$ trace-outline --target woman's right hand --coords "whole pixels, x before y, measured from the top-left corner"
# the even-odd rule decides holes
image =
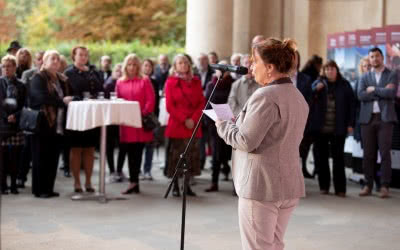
[[[73,96],[67,96],[63,98],[63,102],[67,105],[73,100]]]
[[[186,119],[185,122],[185,126],[189,129],[193,129],[194,127],[194,121],[193,120],[189,118],[190,119]]]

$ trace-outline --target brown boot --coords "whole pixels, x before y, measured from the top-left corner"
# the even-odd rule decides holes
[[[363,197],[366,196],[370,196],[371,194],[371,189],[369,187],[365,186],[359,194],[359,196]]]
[[[388,198],[389,196],[389,191],[387,187],[381,187],[380,192],[380,193],[379,197],[382,198]]]

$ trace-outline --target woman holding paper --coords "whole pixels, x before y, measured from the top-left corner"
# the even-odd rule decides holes
[[[194,130],[196,124],[200,118],[205,104],[205,100],[200,79],[192,74],[192,70],[188,59],[182,54],[178,54],[174,59],[171,75],[167,80],[165,85],[166,105],[166,109],[170,115],[166,129],[165,134],[170,140],[167,164],[167,176],[172,177],[175,171],[175,168],[179,160],[180,154],[183,153],[186,146]],[[196,176],[201,174],[200,165],[199,143],[202,133],[200,128],[197,133],[194,141],[187,155],[187,163],[190,164],[190,176]],[[173,196],[180,196],[179,185],[177,180],[173,187]],[[188,186],[187,194],[191,196],[197,195]]]
[[[253,56],[252,72],[256,80],[262,87],[255,91],[237,117],[236,122],[228,121],[216,121],[218,135],[229,145],[233,146],[233,154],[232,161],[234,185],[239,198],[239,224],[243,249],[284,249],[283,239],[290,216],[297,205],[301,197],[305,196],[304,180],[300,165],[299,146],[302,139],[308,114],[308,105],[303,96],[292,83],[289,76],[294,64],[295,52],[295,44],[293,40],[279,40],[271,38],[253,45]]]

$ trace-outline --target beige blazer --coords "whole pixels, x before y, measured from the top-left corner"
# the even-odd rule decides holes
[[[233,147],[232,164],[232,171],[235,188],[239,197],[263,201],[279,201],[303,197],[305,196],[305,189],[303,176],[300,165],[299,146],[302,139],[309,111],[308,105],[303,96],[291,82],[277,85],[270,85],[260,88],[250,97],[237,118],[235,123],[231,121],[225,121],[220,124],[217,129],[219,135],[225,142]]]

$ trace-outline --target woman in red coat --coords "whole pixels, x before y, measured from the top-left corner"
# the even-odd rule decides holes
[[[123,76],[116,82],[116,88],[117,96],[126,100],[135,101],[139,101],[142,116],[153,112],[155,103],[155,94],[150,80],[146,77],[142,77],[141,72],[141,64],[139,58],[134,54],[129,54],[124,60],[122,68]],[[153,140],[153,136],[152,131],[146,131],[142,128],[135,128],[127,126],[120,126],[120,146],[127,152],[130,178],[130,184],[126,190],[122,192],[124,194],[139,193],[139,175],[142,158],[142,155],[145,144]]]
[[[200,79],[192,74],[192,70],[188,58],[179,53],[174,59],[173,67],[171,76],[167,79],[165,87],[166,103],[166,109],[170,115],[166,129],[165,136],[170,139],[170,145],[168,154],[167,177],[172,177],[175,171],[175,168],[180,156],[183,152],[200,117],[205,104],[205,100]],[[197,133],[194,141],[187,155],[187,164],[190,164],[190,175],[195,176],[201,174],[200,168],[199,141],[202,132],[200,127]],[[180,196],[178,180],[174,183],[173,196]],[[196,195],[188,186],[187,194],[192,196]]]

